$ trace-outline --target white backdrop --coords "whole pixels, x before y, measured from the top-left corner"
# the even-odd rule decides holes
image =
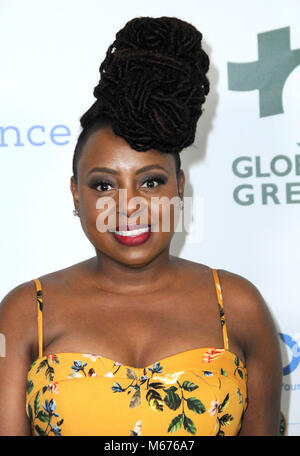
[[[98,68],[117,32],[128,20],[138,16],[175,16],[192,23],[203,33],[203,45],[212,60],[208,76],[211,83],[211,90],[198,126],[195,144],[181,154],[186,180],[185,195],[203,199],[203,240],[192,244],[186,234],[178,233],[173,238],[171,253],[190,260],[237,273],[251,280],[262,293],[274,317],[280,338],[285,369],[282,390],[282,409],[287,418],[289,435],[300,435],[300,283],[299,279],[300,261],[299,225],[300,221],[300,42],[300,3],[296,0],[249,0],[241,2],[237,0],[199,0],[129,1],[101,2],[97,0],[52,0],[41,2],[37,0],[0,0],[0,134],[1,268],[0,299],[12,288],[23,282],[94,256],[95,252],[72,213],[73,205],[69,186],[74,145],[79,131],[79,118],[94,100],[92,92],[99,79]],[[229,63],[253,63],[249,67],[235,66],[232,75]],[[231,90],[239,84],[247,86],[252,90]],[[241,189],[234,199],[234,190],[241,185],[247,185],[247,189]],[[262,194],[271,191],[276,192],[263,201]],[[239,162],[233,171],[235,160]]]

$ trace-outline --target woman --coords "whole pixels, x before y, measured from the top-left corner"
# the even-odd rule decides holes
[[[170,230],[162,230],[164,206],[151,205],[159,198],[183,200],[185,181],[178,152],[194,142],[196,126],[210,85],[206,76],[210,61],[201,46],[202,35],[194,26],[177,18],[163,17],[159,18],[141,17],[130,21],[117,34],[100,67],[101,80],[93,92],[97,100],[81,119],[82,130],[74,154],[71,187],[75,208],[84,232],[95,248],[96,255],[85,261],[19,285],[6,295],[1,305],[0,330],[6,337],[6,357],[0,360],[0,435],[166,435],[170,436],[229,435],[277,435],[279,431],[281,376],[281,360],[276,332],[269,312],[259,291],[251,282],[237,274],[172,256],[169,249],[174,230],[174,206],[170,205]],[[157,223],[153,222],[154,208],[159,208]],[[122,205],[121,190],[126,192]]]

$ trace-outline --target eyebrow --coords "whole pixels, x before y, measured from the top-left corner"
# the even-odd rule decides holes
[[[96,171],[101,172],[105,172],[110,173],[114,175],[120,175],[120,173],[113,169],[105,167],[94,167],[96,168],[92,168],[88,173],[89,176],[91,173]],[[165,168],[158,164],[152,164],[154,165],[150,165],[140,168],[136,173],[136,175],[140,174],[143,172],[156,168],[164,170],[167,174],[168,172]]]

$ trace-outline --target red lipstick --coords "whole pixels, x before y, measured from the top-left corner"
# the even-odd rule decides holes
[[[132,225],[124,226],[124,225],[116,227],[116,230],[110,230],[117,241],[124,245],[130,246],[134,246],[139,245],[147,241],[151,234],[151,227],[148,225],[141,224],[139,225]],[[125,233],[128,232],[128,234]]]

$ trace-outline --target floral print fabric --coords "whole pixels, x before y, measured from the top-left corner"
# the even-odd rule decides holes
[[[223,349],[205,349],[199,348],[174,355],[144,368],[133,368],[98,355],[71,353],[64,353],[46,356],[35,361],[31,366],[28,374],[26,410],[34,435],[181,435],[236,435],[240,428],[242,417],[247,405],[246,380],[247,372],[241,361],[232,353]]]

